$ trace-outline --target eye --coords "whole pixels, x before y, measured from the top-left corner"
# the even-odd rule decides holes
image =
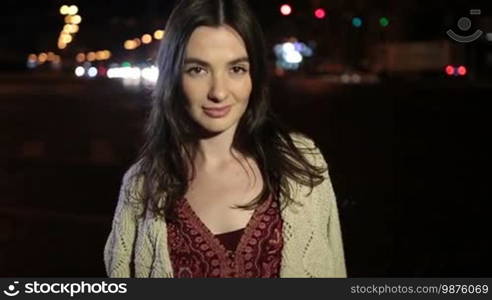
[[[205,73],[205,69],[201,67],[197,66],[194,66],[187,69],[186,72],[187,73],[191,75],[200,75]]]
[[[234,74],[243,74],[248,72],[247,68],[240,66],[233,66],[235,67],[231,67],[233,68],[231,69]]]

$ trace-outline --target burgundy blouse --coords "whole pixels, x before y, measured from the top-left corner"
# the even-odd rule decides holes
[[[278,201],[271,197],[266,201],[256,208],[246,228],[222,234],[215,235],[205,226],[194,212],[186,199],[183,199],[177,203],[177,219],[167,223],[168,237],[168,245],[175,278],[226,277],[255,278],[272,278],[279,277],[280,270],[281,254],[283,246],[282,231],[282,221]]]

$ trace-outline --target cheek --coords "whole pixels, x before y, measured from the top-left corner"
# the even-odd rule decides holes
[[[245,79],[245,80],[237,84],[236,89],[237,94],[242,101],[247,103],[251,94],[252,90],[252,86],[251,79]]]
[[[182,80],[182,90],[188,104],[189,105],[193,105],[198,103],[203,98],[203,94],[204,92],[199,82],[184,78]]]

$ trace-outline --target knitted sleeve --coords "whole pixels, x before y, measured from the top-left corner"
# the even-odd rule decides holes
[[[332,277],[347,277],[344,251],[343,247],[342,234],[336,198],[329,174],[327,164],[318,148],[318,162],[326,167],[326,170],[323,175],[325,179],[319,187],[320,191],[320,195],[327,197],[320,199],[320,210],[328,213],[327,234],[328,247],[331,250],[328,258],[332,260],[330,264],[333,268]]]
[[[300,144],[304,144],[305,149],[309,149],[307,157],[311,163],[318,167],[325,169],[323,176],[325,179],[321,184],[315,187],[313,192],[316,196],[317,210],[322,216],[322,220],[327,220],[326,226],[328,249],[330,250],[327,256],[327,258],[331,267],[328,277],[347,277],[341,227],[336,198],[329,173],[329,168],[320,150],[310,138],[298,135],[297,138],[301,140]]]
[[[118,201],[113,218],[111,231],[106,242],[104,250],[104,260],[106,272],[109,277],[132,277],[134,272],[132,268],[133,254],[134,244],[138,225],[137,220],[137,211],[133,202],[128,198],[133,198],[132,195],[135,195],[136,181],[133,175],[135,171],[135,166],[132,166],[125,174],[123,178],[122,184],[120,189]]]

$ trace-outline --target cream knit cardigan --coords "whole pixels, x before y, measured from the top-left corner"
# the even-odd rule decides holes
[[[310,188],[291,181],[293,196],[296,202],[282,210],[284,246],[282,252],[280,277],[347,277],[341,231],[336,201],[328,171],[324,173],[325,180],[308,195]],[[133,165],[124,176],[111,230],[104,249],[104,262],[108,277],[173,277],[173,272],[167,244],[167,230],[165,220],[155,217],[147,210],[145,218],[138,218],[139,211],[138,192],[142,185],[141,179],[132,179],[137,167]],[[292,139],[296,145],[305,151],[305,155],[312,164],[326,167],[326,163],[321,153],[312,140],[297,134],[291,134]],[[128,188],[133,196],[128,199],[125,192]]]

